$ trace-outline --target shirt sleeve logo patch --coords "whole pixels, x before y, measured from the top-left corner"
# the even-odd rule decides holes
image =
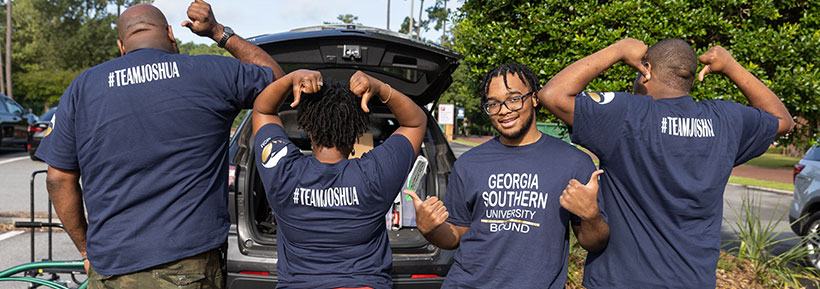
[[[288,151],[286,146],[281,149],[274,154],[273,151],[273,143],[268,143],[264,148],[262,152],[262,160],[261,160],[263,167],[268,168],[272,168],[276,166],[281,159],[286,155]]]
[[[592,92],[588,92],[587,95],[594,101],[600,104],[607,104],[613,100],[615,95],[614,92],[606,92],[602,93]]]
[[[52,117],[50,122],[49,123],[48,127],[47,127],[43,136],[43,138],[47,137],[53,130],[53,129],[55,122],[56,116],[56,112]]]

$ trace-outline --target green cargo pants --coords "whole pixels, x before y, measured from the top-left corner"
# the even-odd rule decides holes
[[[99,274],[91,269],[88,275],[88,289],[95,289],[112,288],[121,289],[164,288],[183,289],[194,288],[225,289],[225,275],[222,269],[221,254],[220,249],[214,249],[197,255],[164,264],[133,273],[112,276]]]

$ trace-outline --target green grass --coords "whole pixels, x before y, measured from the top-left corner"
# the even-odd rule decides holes
[[[770,168],[785,168],[789,169],[793,168],[793,165],[799,162],[801,158],[790,157],[777,154],[773,153],[765,153],[759,157],[751,160],[746,163],[748,165]]]
[[[743,185],[760,187],[776,189],[780,190],[793,191],[794,189],[793,184],[783,183],[771,181],[749,178],[736,176],[732,176],[729,178],[729,182],[732,183]]]

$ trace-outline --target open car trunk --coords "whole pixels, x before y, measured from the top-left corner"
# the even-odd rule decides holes
[[[287,73],[302,68],[320,71],[326,80],[331,79],[346,83],[356,70],[361,70],[401,91],[422,107],[427,115],[427,130],[420,154],[429,160],[427,172],[418,191],[420,196],[443,198],[450,170],[455,159],[436,122],[424,106],[437,100],[452,81],[450,76],[458,64],[459,55],[444,48],[401,37],[393,32],[361,27],[310,27],[285,33],[256,37],[249,40],[271,54]],[[228,272],[246,271],[275,273],[276,247],[276,221],[267,201],[262,183],[257,175],[252,148],[253,141],[250,122],[247,118],[236,133],[237,150],[231,162],[237,164],[234,198],[235,241],[229,239]],[[392,221],[402,218],[407,211],[401,212],[402,202],[409,202],[412,209],[412,202],[399,193],[394,211],[384,217],[393,254],[393,274],[397,289],[402,283],[398,279],[414,276],[444,276],[452,262],[452,252],[440,249],[428,243],[411,222],[406,222],[400,227]],[[360,140],[356,149],[357,157],[365,151],[382,143],[399,127],[398,122],[386,106],[374,99],[368,104],[371,109],[368,133]],[[307,155],[312,154],[308,135],[296,125],[296,109],[283,105],[280,114],[289,139]],[[236,248],[243,262],[231,262],[232,248]]]

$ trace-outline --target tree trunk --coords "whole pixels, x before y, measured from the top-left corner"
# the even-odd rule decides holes
[[[7,96],[13,99],[13,91],[11,70],[12,56],[11,50],[12,50],[11,40],[12,32],[12,0],[7,0],[6,35],[6,68],[5,66],[6,74],[6,82]]]

